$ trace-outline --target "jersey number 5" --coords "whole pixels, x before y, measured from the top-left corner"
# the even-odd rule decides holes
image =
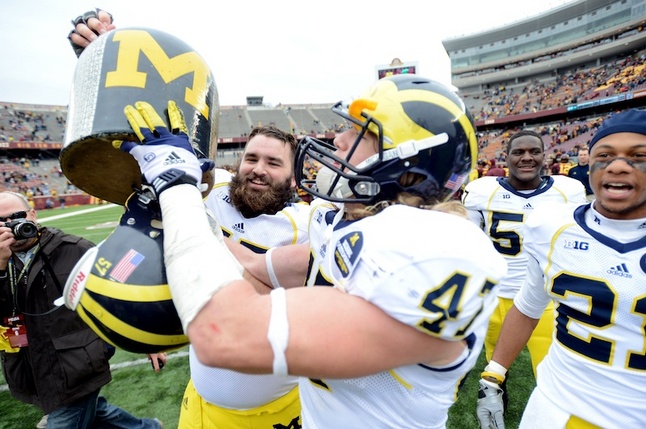
[[[524,219],[524,215],[519,213],[513,213],[491,212],[491,225],[489,229],[489,234],[493,241],[494,246],[499,253],[504,255],[515,256],[521,252],[521,237],[516,231],[510,230],[504,230],[500,229],[500,222],[513,222],[522,223]]]

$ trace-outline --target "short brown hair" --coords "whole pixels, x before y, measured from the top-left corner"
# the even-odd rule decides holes
[[[272,125],[268,125],[266,126],[258,126],[253,128],[249,136],[248,140],[251,140],[254,136],[259,135],[263,135],[269,137],[274,138],[287,144],[290,146],[292,157],[294,157],[296,152],[297,144],[298,144],[296,138],[291,134],[283,131],[276,127]]]

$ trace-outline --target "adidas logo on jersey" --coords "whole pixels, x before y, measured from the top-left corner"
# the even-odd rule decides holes
[[[627,278],[632,278],[632,276],[629,272],[627,267],[625,263],[621,263],[623,264],[618,265],[607,270],[607,273],[610,274],[619,276]]]
[[[533,209],[532,205],[529,203],[527,203],[527,204],[523,206],[523,210]]]
[[[174,152],[171,152],[164,162],[163,165],[168,166],[166,165],[171,165],[184,163],[187,162]]]
[[[238,232],[244,234],[244,224],[245,223],[241,222],[233,225],[232,228],[233,229]]]
[[[646,229],[646,222],[642,223],[641,225],[639,225],[637,229]]]

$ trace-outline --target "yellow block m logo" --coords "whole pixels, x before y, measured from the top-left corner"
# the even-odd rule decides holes
[[[207,92],[210,74],[210,68],[196,52],[188,52],[169,58],[161,46],[147,31],[139,30],[124,30],[115,32],[113,41],[120,43],[118,53],[116,70],[106,73],[106,87],[128,87],[145,88],[146,84],[147,74],[138,70],[138,64],[140,51],[148,58],[166,84],[186,74],[193,73],[193,86],[186,88],[184,101],[195,108],[205,117],[209,118],[209,107],[205,102],[203,95]]]

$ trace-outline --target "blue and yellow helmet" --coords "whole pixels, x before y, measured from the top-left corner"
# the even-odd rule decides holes
[[[318,140],[307,137],[300,142],[296,158],[295,173],[301,187],[316,196],[332,201],[371,204],[395,199],[400,192],[408,192],[419,196],[430,202],[448,201],[468,178],[475,165],[478,147],[475,127],[471,116],[461,98],[453,91],[441,83],[416,75],[396,75],[379,80],[364,94],[346,106],[339,102],[331,109],[357,130],[358,135],[345,160],[334,154],[334,147]],[[378,153],[357,166],[350,164],[349,159],[367,132],[377,137]],[[327,181],[314,181],[307,177],[304,167],[314,161],[323,166],[322,172]]]
[[[113,346],[130,352],[148,354],[181,347],[188,344],[188,339],[183,332],[181,322],[174,307],[166,278],[163,256],[163,233],[159,215],[152,210],[139,207],[134,193],[127,203],[126,209],[113,233],[103,242],[88,251],[76,265],[66,283],[63,297],[66,306],[75,311],[100,337]]]

